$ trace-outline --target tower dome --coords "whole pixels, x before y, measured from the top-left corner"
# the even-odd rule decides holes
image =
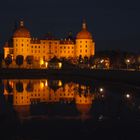
[[[16,30],[13,35],[14,38],[21,38],[19,37],[24,38],[30,38],[30,33],[28,29],[24,27],[24,22],[22,21],[20,21],[20,25]]]
[[[91,33],[87,31],[87,28],[86,23],[87,22],[83,21],[82,28],[82,30],[77,34],[76,39],[92,39],[92,37]]]

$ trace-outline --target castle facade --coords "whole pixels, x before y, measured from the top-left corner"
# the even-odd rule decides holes
[[[54,57],[57,57],[58,59],[63,58],[67,58],[65,59],[72,58],[77,58],[80,56],[84,58],[85,56],[89,58],[89,57],[94,55],[95,53],[95,43],[92,36],[90,32],[88,32],[86,23],[85,20],[82,24],[82,28],[80,32],[78,32],[75,39],[68,38],[63,40],[61,40],[49,37],[44,39],[40,39],[32,38],[29,30],[24,26],[24,22],[22,21],[21,20],[19,26],[13,34],[12,39],[12,45],[10,45],[7,43],[5,43],[4,48],[4,58],[5,58],[10,54],[12,57],[14,61],[18,55],[22,55],[26,61],[27,56],[32,56],[34,59],[34,61],[38,62],[40,65],[48,61]]]

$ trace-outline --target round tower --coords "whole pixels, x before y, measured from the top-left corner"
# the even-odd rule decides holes
[[[94,55],[95,51],[95,44],[93,40],[92,36],[90,32],[88,32],[87,27],[85,20],[84,20],[82,24],[82,30],[77,34],[76,39],[76,57],[79,57],[80,55],[84,58],[86,55],[88,58],[92,55]]]
[[[30,33],[28,29],[24,27],[24,22],[22,21],[20,21],[20,25],[19,26],[16,30],[13,35],[13,40],[14,56],[13,56],[15,60],[16,58],[16,56],[19,55],[23,55],[25,60],[26,56],[30,55],[30,42],[31,38]]]

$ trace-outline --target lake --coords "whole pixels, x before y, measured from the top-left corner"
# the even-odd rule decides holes
[[[104,139],[115,140],[140,139],[140,87],[123,84],[106,82],[86,79],[73,79],[69,80],[64,78],[60,79],[54,78],[50,78],[46,79],[1,79],[0,84],[1,84],[0,93],[0,128],[1,130],[0,137],[4,139],[13,140],[33,140],[56,139],[99,139],[97,140]]]

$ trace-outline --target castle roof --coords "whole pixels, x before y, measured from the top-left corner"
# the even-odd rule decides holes
[[[26,38],[30,38],[31,36],[29,30],[25,27],[24,26],[24,22],[22,21],[20,21],[20,25],[16,30],[13,35],[14,38],[20,38],[21,37]]]
[[[86,22],[84,21],[82,25],[82,30],[77,34],[76,39],[92,39],[92,36],[90,32],[88,31],[87,30]]]

